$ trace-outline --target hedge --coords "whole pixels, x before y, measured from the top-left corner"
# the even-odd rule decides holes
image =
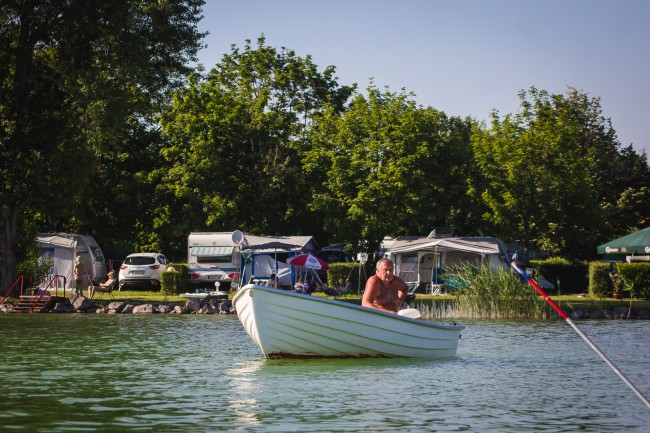
[[[356,293],[359,287],[365,288],[366,276],[369,276],[367,269],[365,272],[361,268],[361,282],[359,281],[360,265],[358,262],[351,263],[347,262],[341,262],[339,263],[333,263],[329,264],[329,268],[327,275],[328,286],[334,288],[338,287],[341,280],[342,281],[349,280],[351,293],[352,292]]]
[[[166,271],[161,274],[161,292],[163,295],[170,296],[179,293],[183,293],[187,291],[187,276],[188,266],[185,264],[182,263],[178,264],[172,264],[169,266],[175,270],[171,271]]]
[[[558,294],[574,294],[587,292],[589,285],[588,267],[586,263],[582,262],[572,262],[563,258],[551,258],[543,260],[531,260],[530,262],[535,270],[535,275],[541,274],[549,281],[553,283],[558,291]]]
[[[616,262],[617,271],[623,282],[623,290],[633,297],[645,299],[650,298],[650,263],[644,263],[636,262],[632,263],[620,262]],[[613,284],[610,277],[610,270],[611,262],[604,262],[591,262],[589,266],[589,293],[594,296],[599,297],[609,297],[613,291]]]

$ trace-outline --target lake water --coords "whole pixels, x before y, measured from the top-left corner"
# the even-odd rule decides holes
[[[201,432],[224,431],[325,432],[648,432],[650,411],[564,321],[467,321],[456,359],[441,361],[402,359],[265,360],[234,316],[160,315],[92,315],[0,314],[0,431],[59,432]],[[590,321],[577,324],[647,397],[650,393],[650,321]]]

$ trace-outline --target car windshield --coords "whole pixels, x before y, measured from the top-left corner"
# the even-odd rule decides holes
[[[124,264],[129,265],[151,265],[155,263],[155,261],[154,257],[138,256],[134,256],[136,257],[127,257],[124,262]]]

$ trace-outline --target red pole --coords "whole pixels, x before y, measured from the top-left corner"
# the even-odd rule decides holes
[[[577,326],[557,304],[546,293],[532,278],[513,261],[511,265],[555,310],[578,334],[603,360],[623,381],[643,402],[650,410],[650,402],[625,376],[606,356]]]

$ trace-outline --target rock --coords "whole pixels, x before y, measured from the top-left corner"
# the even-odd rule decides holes
[[[186,307],[182,307],[177,305],[175,305],[173,309],[170,313],[173,314],[189,314],[190,312]]]
[[[228,300],[226,300],[218,304],[218,310],[220,314],[234,314],[235,312],[234,305],[233,307],[232,301]]]
[[[650,319],[650,310],[646,309],[640,309],[635,312],[636,319],[640,319],[646,320]]]
[[[102,313],[104,314],[109,312],[110,311],[108,307],[104,306],[98,306],[95,311],[95,313],[99,314]]]
[[[79,295],[73,292],[70,296],[70,301],[74,310],[80,312],[84,312],[93,306],[93,300],[82,295]]]
[[[614,318],[619,319],[627,319],[628,317],[629,308],[627,306],[619,305],[621,306],[616,306],[613,311]]]
[[[163,313],[163,314],[171,312],[173,310],[172,306],[165,304],[160,304],[162,305],[158,305],[156,309],[158,313]]]
[[[601,310],[592,310],[590,313],[590,318],[593,319],[600,319],[605,318],[605,313]]]
[[[134,306],[130,304],[126,304],[123,309],[122,308],[121,314],[130,314],[133,312]]]
[[[212,303],[207,303],[199,309],[196,313],[199,314],[214,314],[218,313],[218,309],[211,304]]]
[[[125,307],[127,305],[123,302],[113,301],[108,304],[108,310],[113,313],[120,313]]]
[[[65,303],[56,303],[52,309],[51,310],[52,313],[70,313],[75,311],[73,307],[69,304]]]
[[[5,302],[1,304],[0,305],[0,311],[6,313],[10,313],[14,311],[14,305],[9,302]]]
[[[132,311],[133,314],[150,314],[154,313],[154,306],[151,304],[142,304],[144,305],[139,305],[134,307]]]
[[[189,298],[186,304],[186,308],[191,312],[198,312],[201,308],[200,302],[199,300],[194,298]]]
[[[576,319],[580,319],[587,318],[588,316],[587,312],[583,309],[576,309],[571,313],[570,317]]]

